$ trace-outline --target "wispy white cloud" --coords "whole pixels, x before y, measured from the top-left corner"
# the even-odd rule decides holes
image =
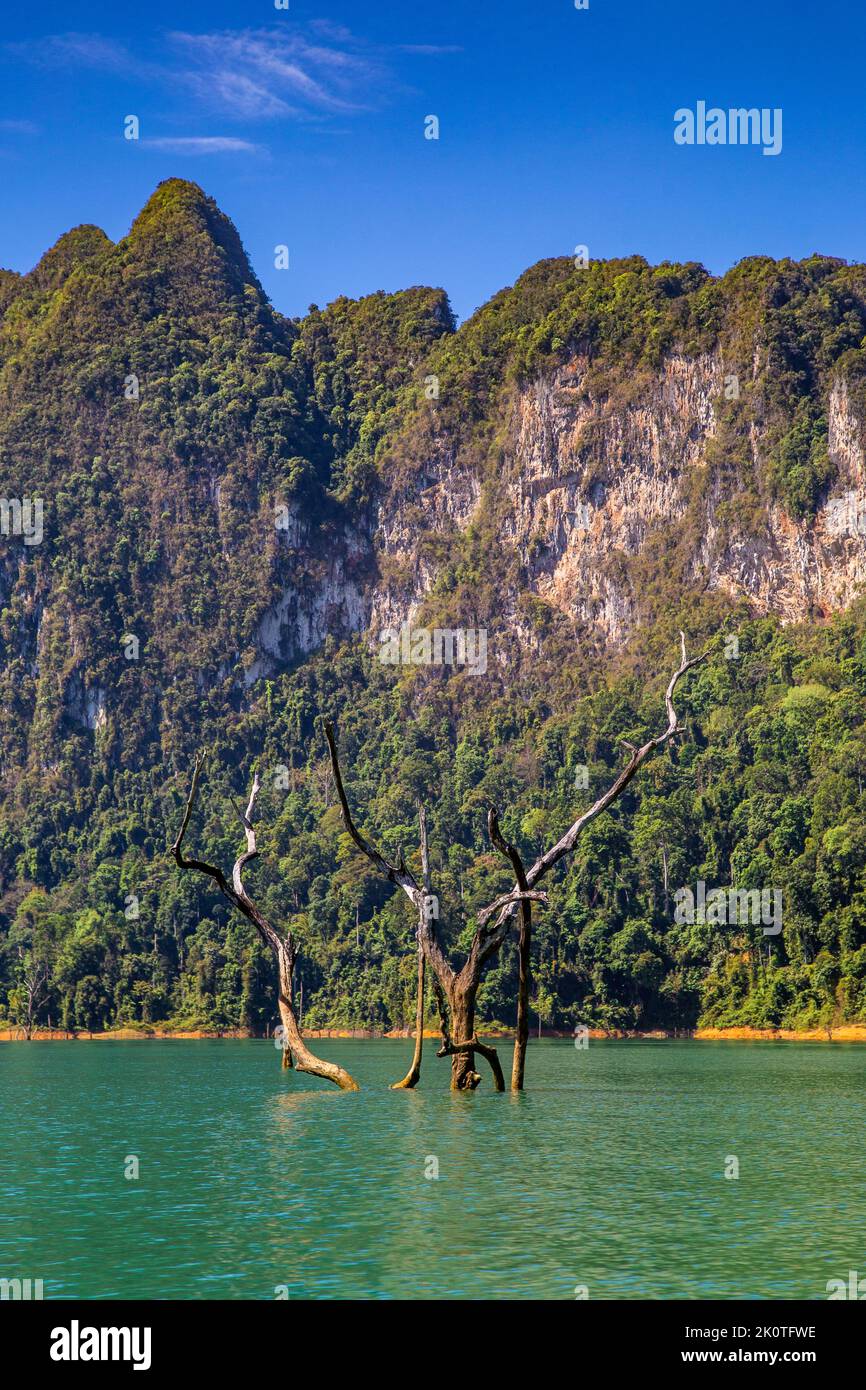
[[[309,32],[314,33],[328,40],[339,43],[354,43],[354,35],[347,27],[336,22],[326,19],[314,19],[309,22],[308,27]]]
[[[283,99],[265,85],[242,73],[221,68],[208,71],[190,72],[182,75],[187,84],[194,88],[204,104],[220,108],[233,116],[245,119],[257,119],[300,114],[296,107]]]
[[[71,32],[24,43],[6,43],[0,51],[43,67],[110,71],[150,85],[159,84],[179,95],[193,96],[196,110],[243,122],[290,118],[321,123],[380,107],[390,94],[406,89],[393,70],[395,54],[437,55],[460,51],[457,47],[420,44],[370,45],[343,26],[319,19],[303,26],[284,24],[265,29],[197,33],[169,31],[145,57],[100,34]],[[185,118],[190,115],[189,99],[183,102]]]
[[[21,43],[8,43],[4,46],[8,52],[41,66],[52,67],[64,66],[91,67],[114,70],[125,69],[135,66],[135,61],[127,49],[121,44],[97,34],[71,32],[61,35],[53,35],[37,40]]]
[[[0,119],[0,131],[11,134],[34,135],[39,133],[39,128],[33,121],[22,119]]]
[[[227,153],[236,153],[257,154],[261,152],[261,147],[251,142],[239,138],[219,136],[207,137],[166,137],[143,139],[138,143],[143,146],[182,155],[209,155]]]
[[[300,31],[271,29],[203,34],[172,33],[168,38],[183,61],[178,77],[195,88],[202,101],[246,119],[309,115],[346,114],[366,108],[386,78],[382,62],[341,33],[340,47],[309,41]]]

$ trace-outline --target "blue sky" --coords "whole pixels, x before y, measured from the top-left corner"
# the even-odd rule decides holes
[[[293,315],[337,297],[424,283],[444,286],[461,319],[535,261],[585,244],[593,258],[641,253],[651,261],[697,259],[718,273],[749,253],[804,256],[814,251],[866,260],[866,118],[862,74],[866,22],[860,6],[840,0],[721,0],[716,5],[600,0],[579,11],[572,0],[443,0],[361,3],[292,1],[286,12],[267,0],[135,5],[48,2],[6,11],[0,51],[0,265],[24,271],[67,229],[92,221],[117,240],[161,179],[175,175],[197,180],[236,223],[256,271],[279,310]],[[673,113],[700,100],[716,105],[783,109],[783,149],[776,158],[753,146],[677,146]],[[123,139],[123,120],[130,113],[140,117],[140,140]],[[274,269],[274,245],[290,247],[290,269]],[[439,117],[439,141],[424,139],[424,117]]]

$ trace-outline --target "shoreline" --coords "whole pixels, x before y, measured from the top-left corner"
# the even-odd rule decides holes
[[[757,1029],[749,1027],[703,1028],[692,1030],[607,1031],[600,1029],[588,1029],[588,1039],[614,1041],[656,1041],[679,1040],[708,1041],[816,1042],[866,1043],[866,1024],[840,1024],[832,1027],[814,1028],[801,1031],[789,1029]],[[105,1032],[72,1032],[60,1029],[34,1029],[30,1042],[48,1042],[251,1039],[272,1040],[272,1036],[257,1034],[242,1029],[215,1031],[196,1029],[165,1029],[149,1026],[120,1028]],[[414,1037],[413,1029],[393,1030],[386,1033],[369,1029],[332,1028],[304,1030],[304,1037],[311,1039],[406,1041]],[[20,1027],[0,1028],[0,1042],[26,1042],[25,1030]],[[512,1031],[481,1027],[479,1036],[503,1042],[510,1042],[514,1036]],[[574,1035],[570,1031],[543,1029],[541,1038],[571,1039]],[[441,1036],[438,1030],[424,1029],[424,1040],[439,1041]],[[538,1038],[537,1032],[530,1035],[530,1042]]]

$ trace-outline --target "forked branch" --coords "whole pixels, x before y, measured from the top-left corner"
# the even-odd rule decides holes
[[[689,660],[681,632],[681,663],[672,675],[665,694],[666,728],[639,747],[629,745],[630,759],[605,792],[577,818],[561,838],[525,870],[517,852],[502,837],[494,811],[488,825],[494,845],[510,860],[516,884],[509,892],[498,896],[476,915],[476,928],[467,958],[459,972],[452,967],[440,946],[432,916],[425,911],[428,879],[425,867],[425,889],[418,884],[400,855],[393,864],[357,829],[351,814],[341,774],[332,724],[324,724],[335,783],[345,827],[354,844],[387,879],[404,890],[419,912],[419,937],[424,955],[433,968],[433,985],[441,1013],[443,1042],[438,1056],[452,1056],[452,1088],[473,1089],[481,1079],[473,1067],[473,1053],[480,1052],[490,1063],[498,1090],[504,1088],[495,1049],[479,1043],[475,1026],[475,1002],[484,966],[503,944],[513,915],[519,910],[522,916],[519,943],[520,991],[518,1001],[518,1026],[511,1088],[522,1088],[528,1021],[528,991],[532,901],[547,902],[546,894],[536,887],[544,875],[573,848],[584,829],[620,797],[644,762],[675,735],[679,725],[673,699],[678,682],[688,670],[707,659],[708,651]],[[423,982],[423,959],[419,959],[419,997]],[[420,1065],[420,1050],[417,1045],[419,1011],[416,1015],[416,1056]],[[426,859],[426,828],[422,833],[422,859]],[[408,1084],[415,1070],[414,1064],[404,1084]],[[452,1041],[448,1028],[457,1036]]]
[[[667,725],[661,733],[649,739],[640,747],[631,746],[629,761],[612,783],[593,805],[580,815],[560,839],[537,859],[525,874],[526,889],[532,889],[553,866],[572,850],[586,826],[611,806],[622,794],[640,768],[655,751],[662,747],[675,735],[679,727],[673,697],[677,684],[687,671],[703,662],[709,656],[709,648],[695,658],[687,658],[684,634],[681,630],[681,663],[671,677],[665,695],[665,706],[668,719]],[[519,884],[499,909],[499,914],[493,928],[488,928],[483,950],[485,956],[498,949],[509,921],[521,900],[521,890]]]
[[[662,733],[650,739],[639,748],[633,749],[628,763],[605,793],[577,819],[561,839],[536,861],[526,873],[527,885],[532,888],[562,857],[572,850],[580,835],[587,825],[617,800],[643,764],[656,750],[664,746],[678,730],[678,720],[673,701],[673,695],[678,682],[688,670],[704,661],[709,654],[709,649],[689,660],[686,656],[685,635],[680,631],[682,662],[670,679],[665,695],[665,701],[668,723]]]
[[[401,888],[412,902],[419,914],[419,926],[424,952],[446,991],[450,991],[454,980],[454,972],[439,945],[432,916],[427,910],[427,895],[406,866],[400,852],[397,863],[393,864],[360,832],[354,823],[342,779],[333,725],[327,720],[324,727],[336,790],[346,831],[359,850],[383,873],[388,880]]]
[[[471,1039],[462,1041],[444,1041],[437,1053],[438,1057],[466,1054],[480,1053],[488,1062],[492,1070],[494,1081],[494,1087],[497,1092],[505,1092],[504,1078],[496,1049],[479,1041],[476,1034]],[[473,1086],[466,1089],[474,1089]]]

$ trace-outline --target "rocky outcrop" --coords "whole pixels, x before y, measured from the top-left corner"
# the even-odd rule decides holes
[[[718,486],[709,475],[704,489],[694,489],[695,475],[708,471],[708,447],[716,437],[727,368],[718,353],[689,357],[673,352],[656,373],[615,392],[595,393],[588,358],[576,356],[553,375],[540,376],[514,393],[511,403],[505,465],[492,490],[482,491],[479,478],[462,468],[458,452],[442,450],[438,459],[426,460],[427,485],[406,494],[390,489],[380,507],[374,543],[399,579],[382,582],[374,591],[369,608],[372,627],[410,621],[438,578],[436,568],[417,560],[419,533],[465,534],[495,497],[500,517],[499,536],[519,561],[522,585],[610,648],[623,645],[639,618],[639,603],[629,562],[650,552],[663,559],[691,532],[687,569],[693,587],[748,601],[757,613],[778,615],[782,620],[823,619],[851,604],[866,579],[866,487],[861,420],[854,409],[846,381],[840,376],[831,391],[827,426],[834,481],[812,518],[797,520],[767,494],[758,523],[736,519],[736,488]],[[759,429],[752,431],[750,445],[758,470],[769,448]]]

